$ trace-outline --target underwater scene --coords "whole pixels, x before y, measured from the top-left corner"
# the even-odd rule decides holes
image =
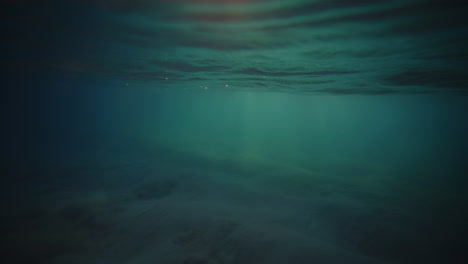
[[[3,36],[2,47],[1,145],[0,174],[2,263],[73,264],[442,264],[465,263],[468,245],[468,3],[455,0],[157,0],[19,0],[2,3]]]

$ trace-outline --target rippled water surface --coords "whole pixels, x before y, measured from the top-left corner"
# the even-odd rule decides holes
[[[144,0],[134,1],[89,0],[85,1],[47,1],[43,4],[27,1],[23,4],[9,4],[23,17],[15,17],[9,21],[21,35],[11,47],[22,54],[17,67],[35,69],[47,67],[54,70],[93,75],[119,85],[151,85],[158,88],[191,89],[243,90],[302,92],[322,92],[343,94],[356,93],[368,94],[446,92],[461,94],[466,93],[466,34],[466,5],[463,1],[415,0],[396,1],[302,0],[287,1],[273,0],[242,0],[197,1],[193,0],[159,1]]]

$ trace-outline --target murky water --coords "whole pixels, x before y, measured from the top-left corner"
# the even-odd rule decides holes
[[[466,95],[466,5],[460,1],[326,1],[222,0],[136,1],[77,0],[71,1],[21,1],[5,4],[9,41],[2,45],[7,66],[2,100],[1,215],[2,237],[7,243],[2,254],[12,263],[128,263],[197,264],[272,263],[462,263],[467,241],[466,193],[468,169],[468,101]]]

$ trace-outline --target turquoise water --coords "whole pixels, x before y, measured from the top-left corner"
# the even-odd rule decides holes
[[[465,5],[457,1],[287,1],[89,1],[44,1],[43,5],[28,1],[6,4],[14,36],[4,45],[7,62],[2,112],[1,186],[3,255],[12,263],[100,263],[177,264],[390,263],[462,263],[467,243],[466,189],[468,185],[468,107],[464,16]]]

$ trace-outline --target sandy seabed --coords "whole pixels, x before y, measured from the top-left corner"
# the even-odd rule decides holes
[[[463,226],[463,219],[457,216],[463,205],[456,192],[446,195],[438,184],[418,186],[400,172],[385,167],[367,164],[354,160],[328,160],[307,167],[293,162],[281,162],[253,156],[240,160],[229,157],[210,157],[187,152],[165,150],[167,154],[145,152],[135,153],[104,150],[88,159],[59,166],[44,166],[20,172],[10,169],[4,171],[11,176],[19,174],[2,195],[7,214],[2,217],[3,235],[8,242],[5,253],[14,263],[72,263],[203,264],[261,263],[434,263],[447,258],[461,240],[455,233]]]

